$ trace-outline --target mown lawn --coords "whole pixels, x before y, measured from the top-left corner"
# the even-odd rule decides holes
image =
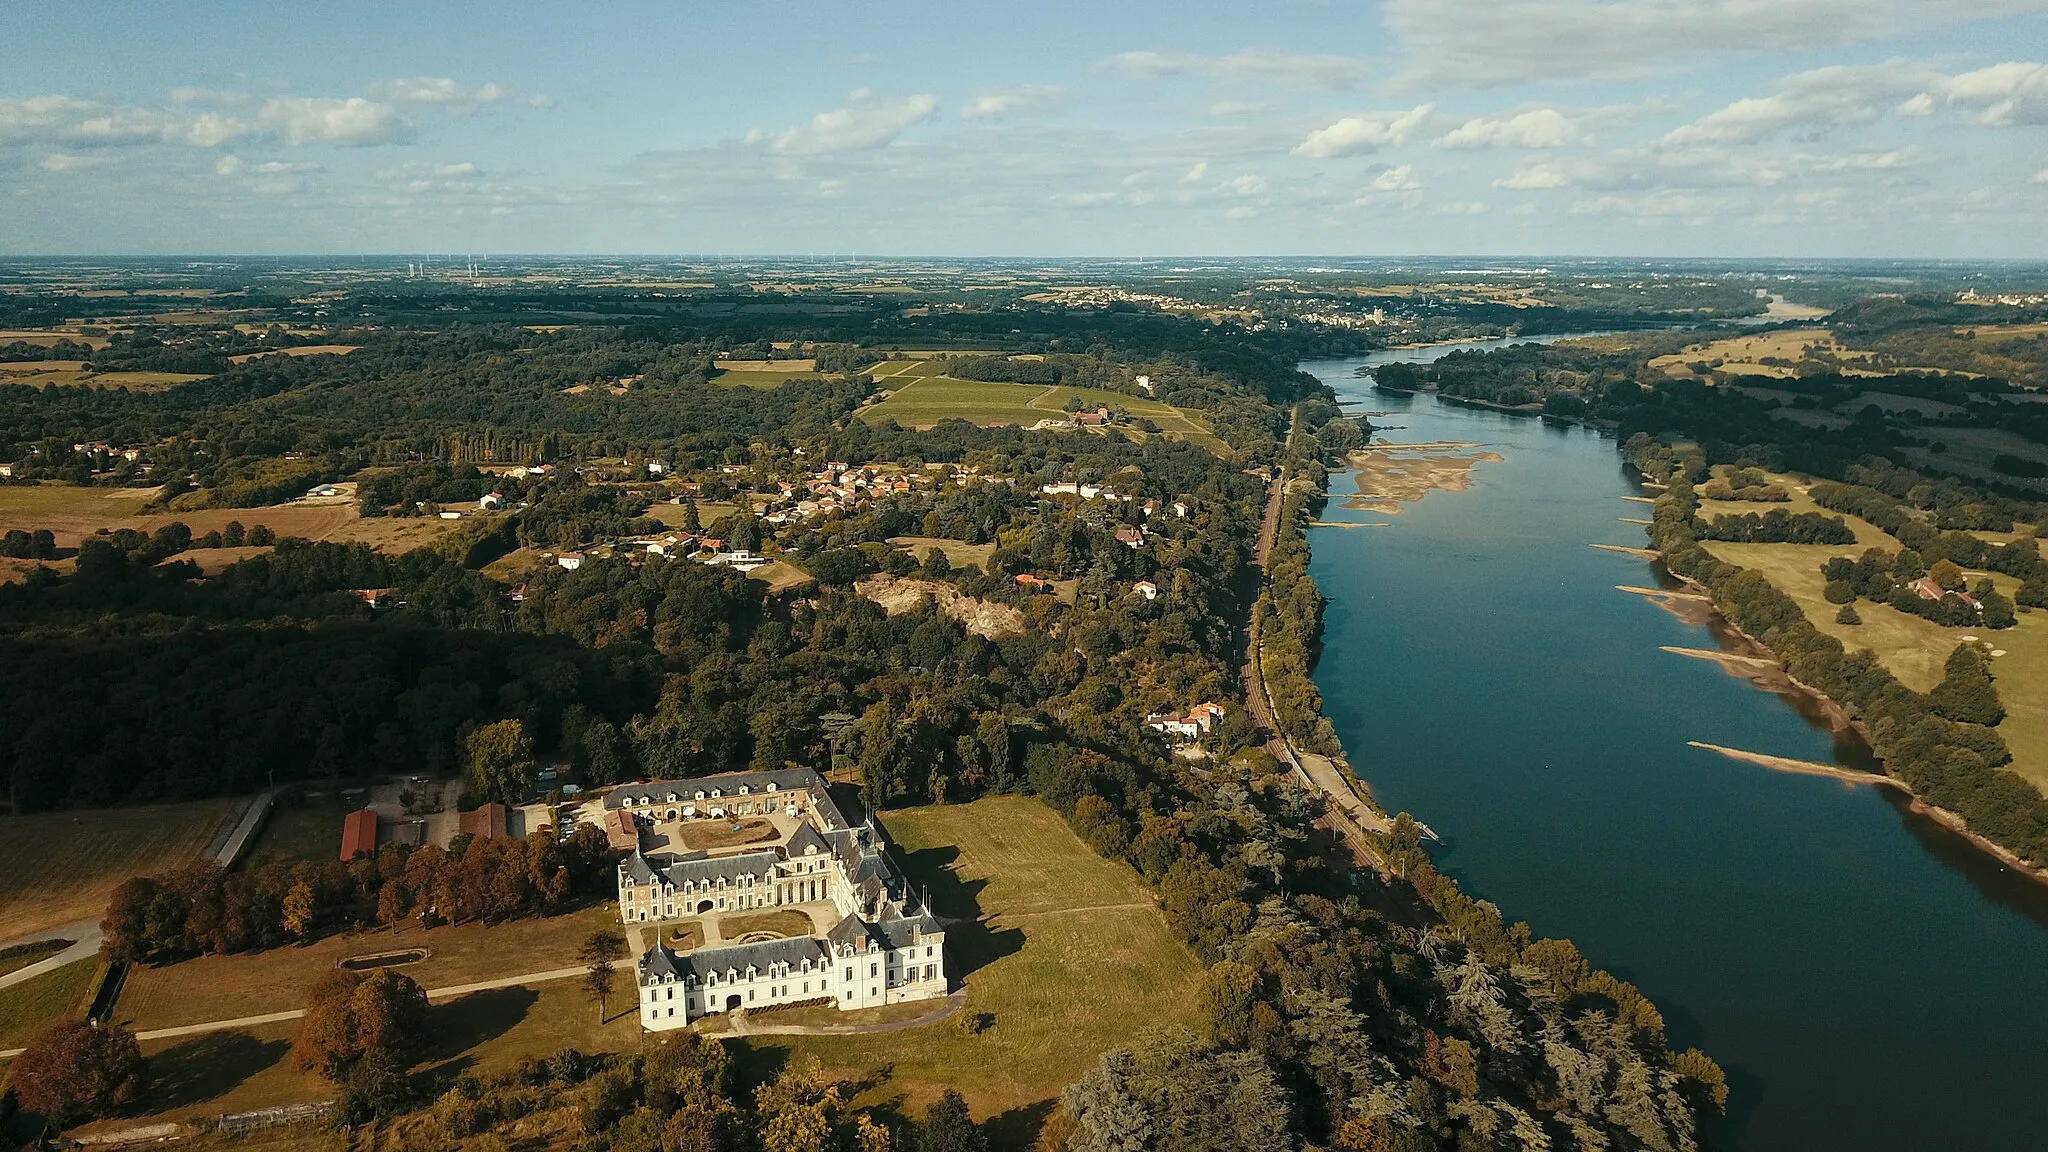
[[[101,966],[97,956],[79,960],[0,990],[0,1049],[19,1048],[50,1023],[69,1017],[82,1017],[89,1006],[87,1000]]]
[[[1998,729],[2014,755],[2012,769],[2048,792],[2048,692],[2041,687],[2048,684],[2048,611],[2020,612],[2016,628],[1994,631],[1975,627],[1947,628],[1881,604],[1859,599],[1854,606],[1863,623],[1849,626],[1835,622],[1840,607],[1825,601],[1819,565],[1832,556],[1857,554],[1862,547],[1708,542],[1705,546],[1716,558],[1759,571],[1794,599],[1816,628],[1841,640],[1848,649],[1868,648],[1905,686],[1925,693],[1942,679],[1945,662],[1965,636],[1974,636],[2005,655],[1993,658],[1992,667],[2008,715]],[[1994,584],[2009,598],[2017,593],[2018,581],[1994,573]]]
[[[883,813],[882,825],[903,851],[909,875],[929,887],[936,910],[948,920],[948,961],[956,976],[965,972],[966,1013],[987,1013],[994,1023],[980,1034],[970,1034],[948,1021],[891,1033],[821,1037],[755,1037],[745,1041],[759,1057],[815,1056],[831,1070],[873,1081],[862,1101],[919,1110],[948,1086],[959,1088],[978,1117],[1003,1117],[998,1130],[1024,1143],[1064,1086],[1079,1078],[1101,1053],[1150,1028],[1193,1023],[1199,962],[1170,930],[1134,871],[1102,859],[1077,839],[1055,812],[1033,799],[997,796],[967,805],[930,807]]]

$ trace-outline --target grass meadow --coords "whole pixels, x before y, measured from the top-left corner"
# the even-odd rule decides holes
[[[1974,627],[1950,628],[1862,599],[1854,606],[1863,623],[1848,626],[1835,621],[1839,607],[1826,601],[1819,566],[1833,556],[1855,556],[1872,545],[1897,552],[1899,541],[1858,517],[1844,516],[1858,540],[1853,546],[1705,542],[1706,549],[1719,559],[1759,571],[1797,602],[1811,623],[1849,648],[1869,648],[1903,685],[1924,693],[1940,682],[1946,660],[1965,636],[1973,636],[2004,654],[1991,662],[2008,715],[1998,729],[2014,755],[2013,770],[2048,792],[2048,694],[2039,688],[2048,682],[2048,611],[2020,611],[2016,628],[1994,631]],[[1794,497],[1789,503],[1765,505],[1703,500],[1703,516],[1784,508],[1794,513],[1821,510],[1786,477],[1779,477]],[[1996,587],[2009,598],[2017,594],[2018,582],[2004,575],[1991,574]],[[2004,542],[2011,534],[1982,533],[1988,539]]]
[[[1064,1086],[1079,1078],[1101,1053],[1150,1028],[1194,1022],[1199,961],[1172,933],[1135,871],[1099,857],[1078,839],[1052,809],[1025,797],[992,797],[964,805],[934,806],[883,813],[882,825],[899,847],[912,881],[928,886],[936,909],[948,922],[948,963],[965,977],[967,1013],[988,1013],[993,1024],[976,1035],[947,1023],[862,1035],[747,1038],[758,1054],[817,1057],[829,1070],[872,1082],[862,1102],[919,1110],[949,1085],[961,1088],[976,1116],[1035,1125]]]

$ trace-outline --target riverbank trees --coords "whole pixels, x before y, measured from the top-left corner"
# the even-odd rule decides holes
[[[1849,653],[1841,642],[1815,629],[1792,598],[1759,573],[1719,561],[1702,548],[1693,532],[1699,498],[1685,477],[1673,475],[1654,509],[1651,539],[1673,572],[1707,587],[1719,609],[1740,629],[1770,649],[1793,678],[1832,698],[1860,722],[1885,767],[1929,803],[1960,814],[1972,830],[2037,866],[2048,863],[2048,801],[2031,784],[2003,768],[2012,756],[1992,724],[2004,714],[1979,653],[1952,655],[1938,701],[1902,686],[1867,649]],[[1638,468],[1650,460],[1638,454]]]

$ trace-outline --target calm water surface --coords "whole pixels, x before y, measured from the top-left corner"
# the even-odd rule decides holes
[[[1732,1113],[1711,1130],[1714,1147],[1769,1152],[2048,1149],[2048,890],[2019,879],[1875,789],[1777,773],[1687,747],[1688,740],[1857,766],[1866,751],[1837,741],[1794,707],[1705,661],[1659,651],[1659,645],[1713,648],[1712,634],[1614,586],[1658,582],[1648,562],[1587,547],[1594,542],[1642,546],[1642,530],[1616,518],[1648,516],[1611,439],[1530,419],[1375,393],[1351,372],[1361,363],[1434,357],[1436,349],[1303,365],[1386,426],[1389,441],[1480,441],[1506,461],[1477,464],[1470,489],[1436,493],[1392,516],[1328,505],[1326,519],[1385,523],[1385,527],[1313,530],[1313,574],[1329,601],[1318,684],[1354,764],[1391,810],[1412,810],[1445,838],[1437,861],[1470,890],[1546,935],[1572,937],[1593,961],[1640,985],[1663,1009],[1674,1046],[1701,1046],[1730,1072]],[[1350,475],[1332,477],[1333,497],[1356,491]]]

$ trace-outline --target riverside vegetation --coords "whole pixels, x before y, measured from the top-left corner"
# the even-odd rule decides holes
[[[337,470],[410,452],[460,465],[475,446],[565,466],[519,489],[529,505],[501,521],[516,540],[600,542],[632,526],[667,481],[610,474],[601,457],[657,455],[685,483],[760,492],[823,461],[928,465],[988,479],[914,489],[815,519],[775,526],[742,509],[727,523],[813,579],[781,592],[727,569],[620,554],[524,571],[518,600],[465,549],[391,556],[341,545],[287,543],[208,578],[119,546],[73,574],[42,573],[0,595],[8,716],[24,734],[6,767],[17,806],[47,808],[246,790],[267,774],[337,787],[399,764],[452,774],[488,751],[490,788],[516,796],[541,760],[559,760],[586,783],[840,759],[879,809],[1026,792],[1053,807],[1095,851],[1133,867],[1204,970],[1196,1025],[1131,1038],[1007,1140],[1071,1149],[1459,1149],[1509,1146],[1693,1150],[1701,1116],[1726,1101],[1722,1072],[1700,1052],[1670,1052],[1655,1005],[1561,940],[1540,940],[1436,871],[1404,818],[1380,848],[1398,880],[1364,872],[1314,824],[1318,806],[1271,767],[1234,688],[1265,485],[1244,470],[1289,460],[1305,475],[1361,436],[1314,381],[1284,366],[1293,345],[1242,331],[1226,357],[1197,323],[1151,319],[1145,333],[1186,333],[1175,352],[1098,345],[1084,355],[1109,384],[1148,374],[1166,398],[1204,414],[1232,458],[1186,443],[948,423],[915,433],[853,416],[872,386],[857,373],[763,389],[716,389],[694,369],[658,378],[662,362],[702,364],[691,333],[600,329],[548,334],[446,325],[370,337],[349,357],[261,358],[153,396],[0,394],[11,420],[85,441],[113,411],[200,444],[229,427]],[[536,1055],[509,1075],[442,1078],[414,1066],[400,1028],[326,1063],[346,1092],[342,1121],[376,1126],[385,1148],[479,1146],[518,1130],[595,1152],[663,1149],[969,1147],[987,1135],[950,1100],[915,1118],[800,1064],[775,1072],[747,1059],[750,1041],[677,1041],[634,1053]],[[145,955],[267,945],[345,921],[401,914],[421,851],[337,869],[182,878],[125,894],[116,937]],[[1306,573],[1305,500],[1289,496],[1266,597],[1284,726],[1328,741],[1309,683],[1322,603]],[[470,844],[410,890],[473,881],[488,891],[465,914],[520,915],[573,892],[580,844]],[[1021,611],[1028,627],[993,639],[969,632],[932,602],[891,617],[852,588],[872,570],[920,575]],[[1207,698],[1230,702],[1198,762],[1171,756],[1141,720]],[[888,544],[905,535],[994,545],[985,565],[921,562]],[[437,472],[365,492],[380,511],[477,478]],[[640,388],[560,398],[558,386],[627,368],[654,369]],[[1098,482],[1131,500],[1037,499],[1043,483]],[[196,495],[236,480],[209,465],[183,472]],[[54,692],[86,667],[114,670],[89,694]],[[1017,576],[1073,582],[1072,598],[1031,594]],[[386,588],[401,607],[370,608],[353,589]],[[1144,515],[1145,501],[1186,504],[1187,516]],[[205,928],[231,900],[253,911]],[[1306,434],[1282,441],[1298,403]]]

